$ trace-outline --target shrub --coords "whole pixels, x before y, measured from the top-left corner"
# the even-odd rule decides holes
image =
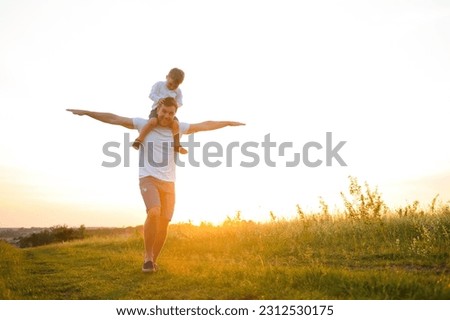
[[[21,248],[30,247],[34,247],[48,244],[53,243],[69,241],[77,239],[85,239],[85,226],[81,225],[78,229],[69,228],[65,225],[62,226],[58,225],[50,228],[37,233],[34,233],[28,236],[20,237],[18,243]]]

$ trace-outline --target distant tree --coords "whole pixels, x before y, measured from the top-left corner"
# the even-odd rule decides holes
[[[83,239],[85,236],[85,226],[81,225],[79,229],[70,228],[65,225],[59,225],[49,228],[37,233],[32,233],[30,236],[20,237],[18,243],[21,248],[39,246],[48,244],[53,243],[69,241],[77,239]]]

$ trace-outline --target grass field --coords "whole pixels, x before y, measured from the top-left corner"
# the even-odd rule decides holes
[[[368,191],[361,197],[361,190],[353,190],[353,197],[346,202],[346,212],[339,215],[330,215],[324,202],[321,213],[306,216],[299,207],[298,218],[287,221],[278,219],[272,214],[272,222],[258,223],[241,220],[239,216],[226,220],[221,226],[181,224],[171,226],[167,242],[159,261],[160,270],[153,274],[143,274],[141,270],[143,247],[140,229],[124,234],[95,236],[87,239],[32,248],[20,249],[0,241],[0,299],[267,299],[450,299],[450,210],[448,204],[437,208],[433,202],[426,211],[420,210],[416,203],[401,210],[386,211],[376,192]]]
[[[4,243],[0,243],[0,299],[7,299],[446,299],[450,299],[449,246],[450,214],[395,218],[391,217],[378,221],[352,221],[342,218],[334,219],[319,217],[259,224],[240,221],[230,221],[219,227],[209,226],[173,225],[164,251],[160,259],[160,270],[154,274],[144,274],[140,271],[143,250],[140,232],[126,236],[97,237],[72,242],[25,249],[19,249]]]

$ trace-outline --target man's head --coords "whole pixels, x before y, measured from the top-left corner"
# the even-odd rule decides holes
[[[169,72],[166,77],[166,85],[169,90],[176,90],[183,81],[184,79],[184,73],[182,70],[177,68],[172,68]]]
[[[158,102],[157,111],[157,116],[159,125],[166,127],[167,126],[171,126],[178,108],[178,105],[175,99],[171,97],[167,97],[167,98],[160,99]]]

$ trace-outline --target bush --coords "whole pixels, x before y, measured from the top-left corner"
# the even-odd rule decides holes
[[[37,233],[34,233],[28,236],[24,237],[20,237],[18,243],[21,248],[30,247],[34,247],[54,243],[69,241],[77,239],[85,239],[85,226],[81,225],[78,229],[69,228],[65,225],[62,226],[58,225],[50,228]]]

